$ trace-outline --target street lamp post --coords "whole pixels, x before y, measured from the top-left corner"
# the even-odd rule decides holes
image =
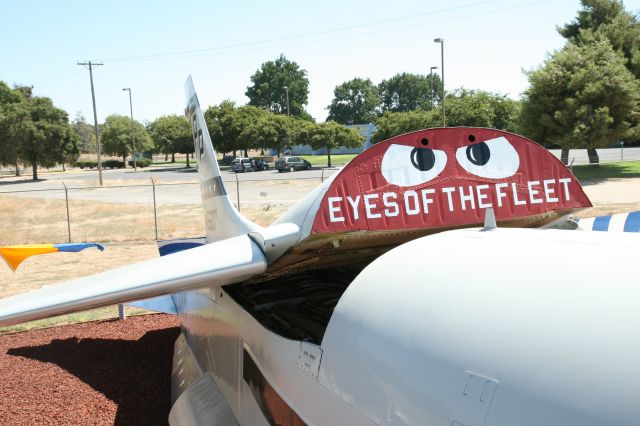
[[[133,159],[134,170],[137,170],[136,155],[135,142],[134,125],[132,109],[132,102],[131,89],[129,88],[125,88],[121,89],[124,91],[128,91],[129,93],[130,106],[131,126],[131,137],[132,141]]]
[[[445,103],[444,68],[444,38],[437,38],[433,40],[436,43],[440,43],[441,47],[441,70],[442,90],[442,94],[441,98],[442,106],[442,115],[443,127],[446,127],[445,108]]]
[[[289,98],[289,90],[288,86],[284,86],[284,87],[286,94],[287,110],[287,114],[289,117],[290,113]]]
[[[436,66],[431,66],[430,69],[430,104],[432,110],[433,108],[433,70],[439,68]]]

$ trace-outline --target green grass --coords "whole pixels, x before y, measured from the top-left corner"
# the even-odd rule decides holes
[[[186,165],[186,160],[182,159],[176,159],[176,161],[172,162],[170,161],[172,160],[164,161],[156,161],[152,163],[153,166],[160,165],[178,165],[176,164],[182,165]],[[197,166],[197,160],[190,159],[189,161],[189,165],[193,167]]]
[[[627,178],[640,177],[640,161],[631,161],[629,162],[605,163],[598,165],[581,165],[573,166],[572,170],[575,175],[580,181],[599,180],[617,178]]]
[[[332,166],[344,165],[356,156],[358,154],[336,154],[331,156],[331,160]],[[308,161],[314,166],[327,166],[327,155],[306,155],[301,157]]]
[[[118,318],[118,310],[117,305],[113,305],[92,310],[75,313],[38,320],[0,328],[0,334],[13,333],[70,324],[105,320]],[[148,314],[154,312],[143,309],[134,307],[126,307],[126,315],[130,316]]]

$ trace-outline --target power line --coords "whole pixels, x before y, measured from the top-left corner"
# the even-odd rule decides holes
[[[49,80],[55,79],[57,77],[66,73],[71,69],[75,70],[74,66],[69,64],[66,64],[63,66],[55,69],[55,70],[47,72],[48,73],[39,80],[37,78],[36,81],[40,84],[38,85],[44,84],[48,84]]]
[[[49,77],[42,79],[44,80],[37,81],[34,85],[39,88],[46,87],[53,84],[67,79],[75,75],[81,71],[77,69],[66,68],[64,71],[59,71],[58,73],[50,75]]]
[[[176,59],[179,58],[188,58],[213,54],[219,55],[224,54],[242,53],[276,47],[280,48],[326,42],[336,40],[397,31],[421,27],[438,23],[448,22],[476,17],[526,7],[533,6],[539,4],[551,2],[553,0],[539,0],[523,4],[495,9],[466,15],[436,20],[429,20],[409,25],[405,25],[376,30],[366,31],[351,34],[339,35],[312,40],[306,40],[270,46],[253,47],[242,49],[214,52],[204,49],[197,51],[188,51],[166,54],[162,57],[151,55],[147,57],[137,57],[137,60],[153,60],[171,56]],[[136,60],[133,56],[131,60]]]
[[[250,48],[238,50],[241,52],[255,50],[260,46],[290,40],[302,39],[329,34],[350,31],[356,29],[379,26],[396,22],[402,21],[469,8],[488,3],[493,3],[505,0],[483,0],[452,7],[398,17],[355,25],[310,33],[296,35],[229,45],[191,50],[162,53],[148,55],[108,58],[104,61],[119,61],[140,60],[159,59],[171,57],[187,57],[218,53],[234,53],[232,49],[243,48]],[[347,34],[345,35],[332,37],[327,39],[300,41],[292,45],[304,44],[336,39],[352,37],[359,34],[351,35]],[[417,25],[422,26],[429,23],[444,22],[452,19],[443,19],[442,21],[435,20]],[[371,31],[363,34],[371,34],[379,31]],[[393,29],[410,28],[416,26],[395,28]],[[383,29],[379,32],[390,31]],[[545,3],[552,0],[544,0]],[[465,17],[460,17],[455,19],[460,19]],[[512,9],[506,8],[502,10]]]
[[[552,0],[544,0],[506,7],[454,17],[423,21],[416,23],[348,34],[339,34],[332,36],[308,40],[303,40],[313,37],[338,33],[409,20],[473,7],[505,0],[482,0],[441,9],[360,24],[309,33],[250,42],[192,50],[181,51],[135,56],[108,58],[103,61],[119,61],[154,60],[166,58],[187,58],[210,55],[241,53],[277,47],[282,48],[364,36],[374,34],[410,29],[423,26],[475,17],[549,2]],[[68,65],[54,71],[40,81],[37,87],[43,87],[71,77],[73,73],[69,72]],[[292,42],[284,44],[272,44],[292,39]]]

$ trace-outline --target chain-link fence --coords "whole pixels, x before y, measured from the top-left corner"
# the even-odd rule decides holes
[[[199,186],[196,181],[175,183],[150,181],[146,183],[118,185],[109,182],[103,187],[85,186],[49,180],[46,187],[39,189],[26,189],[26,182],[4,182],[0,189],[0,244],[45,243],[71,241],[145,241],[200,236],[205,233]],[[322,172],[319,177],[307,178],[283,174],[281,179],[253,180],[247,174],[239,180],[237,175],[226,174],[225,186],[229,195],[243,215],[264,226],[268,225],[324,180],[329,173]],[[594,208],[581,214],[586,215],[608,214],[618,211],[640,210],[640,160],[621,162],[604,162],[597,166],[581,164],[570,166],[594,204]]]
[[[158,183],[150,179],[149,183],[129,185],[83,186],[75,186],[60,181],[53,183],[42,189],[23,189],[24,183],[0,186],[0,244],[45,243],[71,241],[141,241],[200,236],[204,235],[204,223],[198,182]],[[232,180],[225,183],[228,194],[236,206],[245,216],[262,225],[268,225],[325,179],[324,175],[319,178],[280,179],[264,180]]]

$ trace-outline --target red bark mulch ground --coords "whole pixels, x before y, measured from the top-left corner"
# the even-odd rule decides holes
[[[59,425],[63,424],[84,425],[146,425],[167,424],[170,407],[170,383],[173,346],[179,332],[177,317],[159,314],[130,317],[123,321],[115,320],[69,325],[0,336],[0,425]]]

